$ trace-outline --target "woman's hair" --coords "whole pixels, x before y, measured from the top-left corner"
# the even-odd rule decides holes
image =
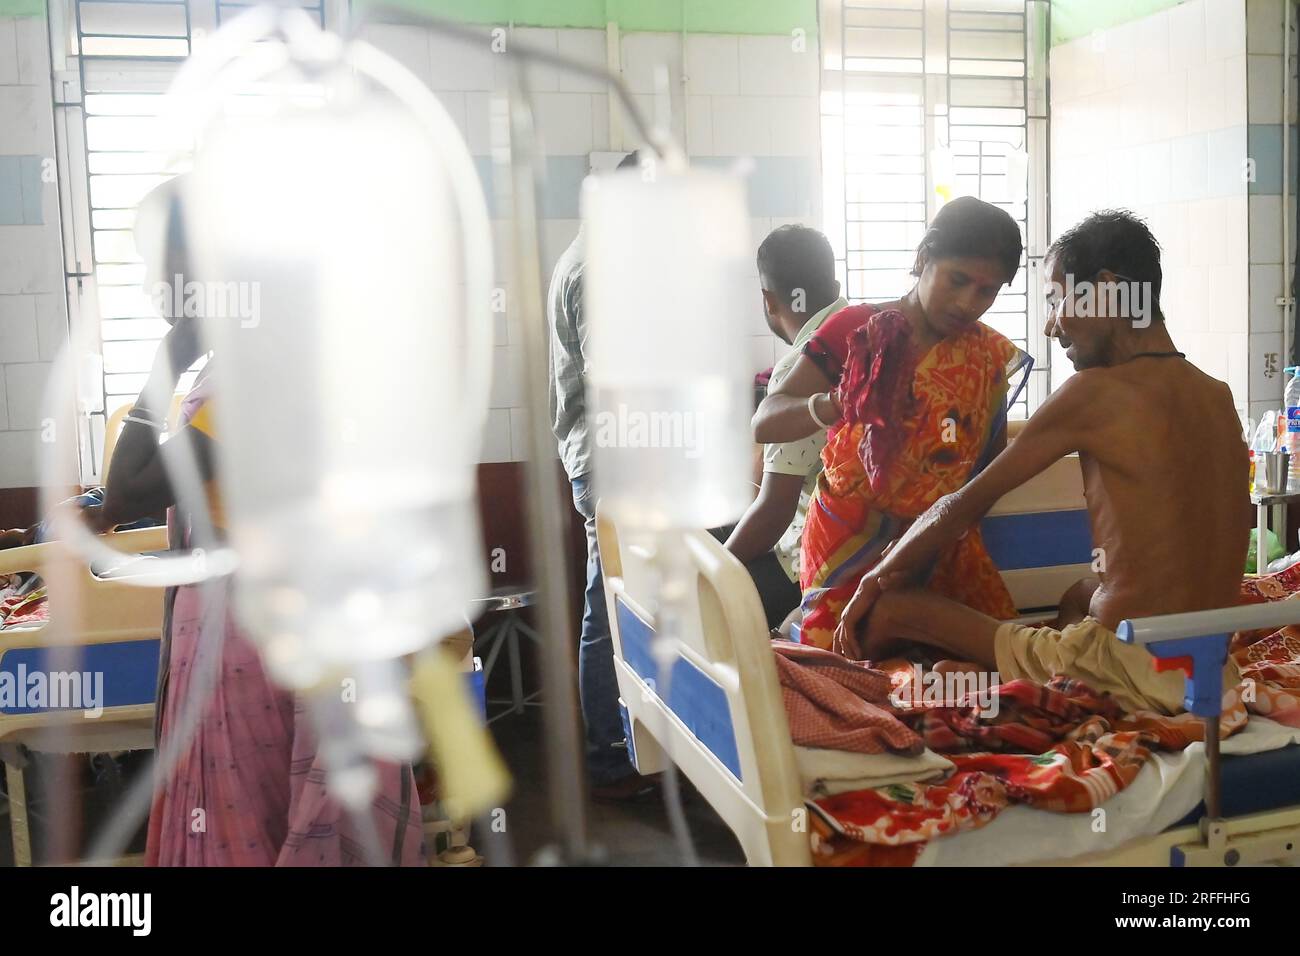
[[[1005,210],[974,197],[964,196],[947,203],[936,215],[918,248],[913,274],[919,275],[923,266],[923,257],[928,260],[958,257],[993,258],[1004,268],[1007,283],[1011,281],[1018,270],[1023,250],[1022,238],[1019,226]]]

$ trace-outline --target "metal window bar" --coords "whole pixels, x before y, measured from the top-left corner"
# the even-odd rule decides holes
[[[256,5],[256,2],[235,2],[235,0],[217,0],[215,7],[216,13],[216,23],[219,27],[226,19],[238,16],[244,11]],[[324,0],[317,0],[316,4],[303,2],[293,4],[305,12],[315,13],[321,28],[325,26],[326,18],[324,6]]]
[[[1023,208],[1017,208],[1008,178],[1011,168],[1011,150],[1029,150],[1028,107],[1029,8],[1026,0],[1020,10],[975,8],[963,4],[955,10],[953,0],[945,0],[945,32],[947,61],[945,75],[947,110],[945,134],[953,165],[953,181],[970,183],[973,166],[973,195],[1007,210],[1017,222],[1027,243],[1030,223],[1029,205],[1035,201],[1027,187]],[[1012,287],[1003,289],[985,319],[1019,346],[1032,354],[1028,296]],[[971,37],[989,31],[962,25],[970,15],[1009,16],[1017,25],[1003,32],[1009,37],[1019,34],[1021,40],[1019,58],[970,56]],[[979,64],[1019,62],[1019,77],[989,72]],[[1010,417],[1027,417],[1031,410],[1029,390],[1024,391],[1012,408]],[[1019,85],[1019,104],[1009,103],[998,94],[1009,87],[1002,84]],[[1030,261],[1023,256],[1017,284],[1023,283]],[[967,114],[965,110],[995,110],[1000,112]],[[953,70],[954,60],[963,66],[961,73]]]
[[[102,371],[96,392],[101,406],[85,414],[88,433],[83,444],[83,478],[102,473],[102,427],[114,408],[137,394],[163,329],[157,314],[128,304],[135,294],[144,295],[141,264],[129,255],[135,205],[133,197],[121,195],[129,178],[171,174],[166,161],[172,149],[157,142],[134,144],[122,141],[126,133],[99,135],[100,129],[156,118],[163,93],[146,81],[139,85],[96,82],[104,65],[119,73],[184,62],[205,32],[254,4],[221,0],[67,0],[72,11],[79,97],[56,104],[66,114],[78,111],[83,161],[84,219],[90,258],[85,260],[76,229],[72,233],[70,250],[65,256],[65,276],[71,296],[74,281],[81,319],[96,323]],[[330,0],[302,0],[300,8],[316,16],[323,28],[328,20],[345,19],[351,5]],[[124,5],[139,12],[124,19],[133,27],[119,28],[118,8]],[[182,378],[181,388],[188,387],[193,375]]]
[[[905,282],[913,253],[931,213],[935,187],[931,150],[941,144],[951,152],[955,185],[1009,210],[1026,235],[1026,255],[1014,286],[1004,289],[986,319],[1036,358],[1035,373],[1012,415],[1023,417],[1047,395],[1049,349],[1038,327],[1039,305],[1034,290],[1041,263],[1045,198],[1034,187],[1046,178],[1031,171],[1026,203],[1012,203],[1006,189],[1010,152],[1024,149],[1032,164],[1046,164],[1030,135],[1030,123],[1046,123],[1046,110],[1031,111],[1031,55],[1048,12],[1045,0],[943,0],[898,0],[894,3],[823,0],[824,44],[832,55],[831,65],[823,64],[824,123],[830,123],[839,138],[839,183],[830,182],[825,199],[843,204],[830,219],[842,227],[842,249],[837,250],[838,266],[850,301],[878,299],[899,294],[888,282]],[[871,195],[865,188],[868,181],[897,184],[891,195]],[[902,90],[909,93],[907,110],[895,105]],[[917,167],[883,166],[910,158]],[[881,146],[869,140],[877,136],[889,141]]]
[[[81,230],[72,230],[65,258],[65,278],[82,320],[96,324],[102,373],[98,384],[83,383],[97,395],[99,408],[84,413],[82,471],[86,480],[102,472],[102,426],[115,407],[132,399],[138,391],[164,327],[155,312],[136,301],[146,292],[131,238],[135,205],[131,177],[166,176],[175,171],[166,160],[185,151],[170,143],[163,130],[150,130],[148,121],[158,116],[163,86],[151,81],[150,72],[184,62],[205,33],[254,4],[221,0],[66,0],[71,13],[78,96],[66,95],[58,105],[67,122],[79,125],[80,144],[65,136],[65,145],[85,167],[75,175],[80,184],[69,199],[77,209]],[[344,0],[304,0],[298,5],[322,23],[346,20],[351,5]],[[131,142],[131,123],[139,123],[140,142]],[[123,17],[122,5],[137,11]],[[134,67],[141,79],[130,79]]]
[[[870,279],[876,274],[886,280],[900,271],[896,264],[881,261],[891,253],[908,255],[916,249],[884,248],[871,249],[859,240],[871,228],[891,233],[924,230],[926,198],[929,188],[925,149],[927,18],[924,0],[888,5],[855,3],[845,0],[839,10],[840,100],[840,134],[843,189],[841,199],[844,210],[842,271],[845,297],[855,301],[881,298]],[[915,102],[897,111],[900,118],[914,111],[914,122],[855,121],[848,80],[852,75],[854,100],[870,94],[871,79],[915,81]],[[870,135],[884,130],[915,131],[920,149],[872,148],[871,155],[918,159],[919,171],[861,170],[850,142],[858,135]],[[897,47],[906,50],[906,55],[889,56],[887,51],[871,50],[871,57],[855,56],[850,31],[889,31]],[[898,177],[899,190],[888,196],[870,194],[863,179],[887,182],[886,177]],[[859,212],[870,213],[869,205],[884,205],[885,198],[893,201],[895,215],[854,217],[849,210],[855,204]],[[871,14],[893,16],[893,23],[880,23],[881,17]],[[867,267],[854,267],[855,260],[868,262]],[[920,176],[920,190],[915,192],[915,180]],[[864,111],[869,115],[873,110],[869,104]]]
[[[101,407],[88,413],[92,437],[86,447],[91,460],[82,465],[92,476],[102,473],[102,427],[115,405],[128,400],[139,390],[131,388],[148,373],[124,357],[128,352],[149,353],[150,358],[162,331],[144,324],[159,317],[152,314],[105,315],[104,299],[115,300],[123,291],[135,289],[143,293],[142,278],[132,279],[123,274],[138,263],[114,250],[109,239],[127,234],[130,227],[125,216],[109,225],[112,213],[130,214],[135,204],[100,200],[100,193],[118,191],[110,185],[124,177],[166,173],[162,168],[129,172],[111,171],[111,164],[101,164],[102,156],[146,156],[160,153],[160,149],[132,148],[119,143],[108,149],[101,147],[95,119],[114,121],[151,118],[158,111],[139,108],[146,99],[162,100],[157,92],[105,92],[98,89],[88,65],[107,62],[134,64],[183,61],[193,50],[193,13],[188,0],[147,0],[151,10],[172,8],[180,13],[184,32],[113,33],[88,31],[86,19],[103,19],[96,14],[111,5],[98,0],[74,0],[77,60],[83,145],[85,150],[85,191],[91,246],[90,275],[69,275],[82,291],[89,279],[94,293],[81,300],[90,307],[97,324],[102,373],[98,391]],[[109,45],[103,53],[85,41],[97,38],[131,44],[144,39],[183,45],[185,55],[177,55],[170,45],[165,53],[151,53],[147,47],[122,54]],[[99,111],[96,106],[114,94],[137,101],[137,108]]]

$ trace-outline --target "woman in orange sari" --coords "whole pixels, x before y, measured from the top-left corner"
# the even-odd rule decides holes
[[[822,471],[803,533],[800,568],[802,596],[800,641],[859,657],[857,647],[833,645],[838,618],[860,580],[915,517],[941,497],[960,488],[1005,446],[1007,409],[1027,377],[1030,356],[979,320],[1018,271],[1022,250],[1019,227],[1002,209],[966,196],[943,207],[919,246],[913,272],[919,279],[907,296],[884,304],[851,306],[832,316],[810,340],[794,369],[754,416],[758,441],[790,441],[824,426],[828,431]],[[937,561],[928,581],[929,588],[995,617],[1012,618],[1017,611],[975,528]]]

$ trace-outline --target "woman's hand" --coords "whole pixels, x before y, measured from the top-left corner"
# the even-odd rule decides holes
[[[853,596],[842,611],[834,636],[834,647],[844,649],[845,653],[855,657],[859,655],[861,646],[857,637],[860,626],[881,594],[881,589],[874,569],[862,578]]]
[[[764,444],[798,441],[822,430],[811,418],[807,407],[808,397],[835,389],[835,384],[807,355],[800,355],[789,372],[768,394],[760,404],[751,421],[755,441]],[[821,399],[818,408],[828,414],[832,411],[826,399]],[[838,418],[838,406],[834,406],[834,418]]]
[[[835,633],[836,647],[866,648],[857,638],[859,629],[884,591],[917,583],[928,562],[909,557],[910,548],[896,549],[905,538],[913,523],[909,521],[904,528],[904,533],[887,544],[882,552],[880,561],[862,577],[853,596],[843,610]]]
[[[160,343],[148,378],[135,406],[150,411],[161,420],[165,419],[180,378],[206,350],[196,320],[188,317],[181,317],[175,321]]]
[[[159,353],[166,355],[171,363],[171,370],[177,379],[206,351],[196,320],[190,317],[183,317],[176,320],[164,338]]]

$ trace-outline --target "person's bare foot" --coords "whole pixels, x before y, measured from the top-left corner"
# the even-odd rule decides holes
[[[962,674],[978,675],[987,671],[985,667],[977,663],[965,661],[941,660],[935,663],[932,669],[937,674],[947,674],[951,673]]]

